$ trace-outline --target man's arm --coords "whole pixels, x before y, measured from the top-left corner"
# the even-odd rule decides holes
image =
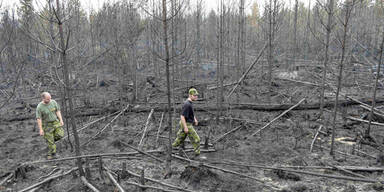
[[[198,122],[195,116],[194,118],[195,126],[199,125],[198,124]]]
[[[56,114],[59,119],[61,127],[62,126],[64,125],[62,117],[61,112],[59,109],[57,112],[56,110]]]
[[[39,128],[39,132],[41,136],[44,136],[44,130],[42,128],[42,122],[40,118],[37,118],[37,123]]]
[[[187,135],[188,131],[188,127],[187,126],[185,117],[182,115],[181,116],[181,121],[184,128],[184,131]]]

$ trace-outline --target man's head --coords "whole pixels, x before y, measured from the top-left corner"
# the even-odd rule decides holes
[[[43,103],[48,104],[51,100],[51,96],[48,92],[44,92],[42,93],[41,94],[41,98],[43,102]]]
[[[197,100],[198,93],[196,89],[195,88],[191,88],[191,90],[190,88],[188,92],[189,94],[189,98],[193,101]]]

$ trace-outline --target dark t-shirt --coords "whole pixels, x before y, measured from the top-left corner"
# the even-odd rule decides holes
[[[192,102],[187,99],[184,103],[182,108],[181,115],[185,117],[186,121],[186,122],[191,123],[195,122],[194,121],[194,114]]]

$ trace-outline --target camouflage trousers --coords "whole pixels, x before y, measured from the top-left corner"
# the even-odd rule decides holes
[[[183,143],[187,136],[188,136],[193,146],[195,154],[198,155],[200,154],[200,139],[197,133],[194,128],[193,129],[192,123],[187,123],[188,131],[187,135],[184,131],[184,128],[181,122],[181,120],[179,124],[179,129],[177,133],[177,136],[175,140],[172,145],[174,147],[176,147]]]
[[[43,123],[44,136],[43,136],[47,143],[48,147],[48,155],[52,155],[56,153],[56,146],[55,141],[57,141],[61,139],[64,135],[64,131],[59,121],[53,121],[55,122],[51,122]]]

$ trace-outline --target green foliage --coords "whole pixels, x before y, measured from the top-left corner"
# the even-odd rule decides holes
[[[21,5],[18,9],[18,15],[20,19],[21,26],[27,29],[29,29],[32,24],[31,23],[33,19],[34,14],[33,1],[34,0],[19,0]]]

